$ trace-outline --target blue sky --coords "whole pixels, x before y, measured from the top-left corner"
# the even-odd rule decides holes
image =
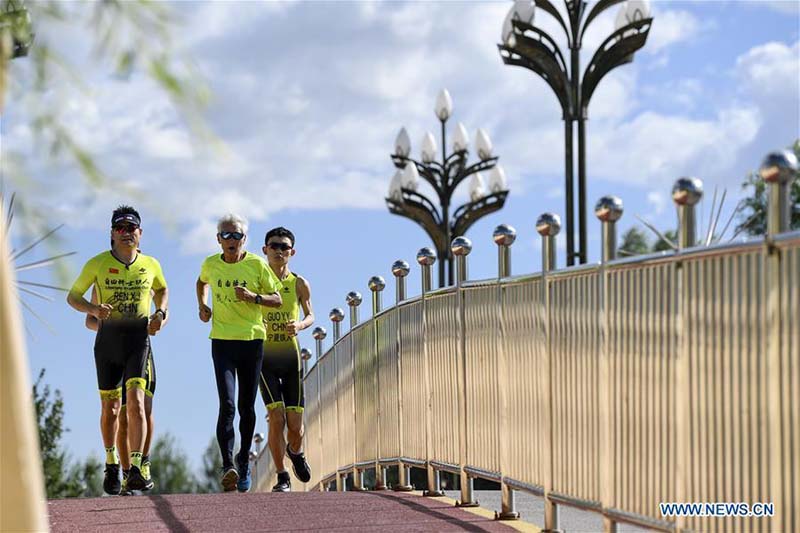
[[[492,228],[509,222],[519,233],[512,252],[514,273],[538,271],[541,251],[534,223],[544,210],[563,214],[563,125],[557,100],[543,81],[526,70],[503,66],[496,49],[509,2],[360,2],[330,3],[182,2],[173,6],[184,22],[173,38],[214,93],[206,118],[221,142],[211,148],[194,143],[167,99],[138,71],[125,81],[110,75],[110,67],[90,61],[89,43],[78,27],[56,26],[37,29],[71,45],[62,52],[79,65],[88,85],[84,94],[59,84],[63,115],[81,141],[92,148],[113,181],[100,191],[91,191],[74,168],[46,160],[34,150],[25,102],[9,98],[2,123],[3,158],[13,151],[28,156],[33,182],[20,201],[48,212],[53,224],[65,223],[58,249],[78,253],[66,261],[74,278],[85,260],[107,247],[109,214],[118,203],[134,203],[143,214],[143,250],[161,261],[170,289],[171,324],[153,340],[158,374],[156,405],[157,432],[172,431],[196,465],[214,431],[217,404],[206,324],[198,321],[193,287],[203,258],[216,250],[215,219],[232,210],[250,220],[249,250],[258,253],[266,230],[279,224],[290,228],[298,235],[294,270],[310,280],[318,323],[331,330],[328,314],[353,289],[368,297],[367,279],[377,273],[387,279],[384,303],[394,302],[391,262],[402,257],[413,264],[408,293],[419,294],[419,272],[412,260],[420,247],[430,245],[421,229],[409,221],[389,214],[383,202],[394,170],[389,157],[399,128],[407,127],[416,156],[426,131],[439,132],[433,106],[441,87],[449,90],[455,104],[450,126],[463,121],[473,146],[476,128],[487,130],[512,189],[505,209],[475,224],[468,234],[474,244],[469,273],[473,279],[492,277],[496,271]],[[634,224],[636,213],[669,230],[677,223],[668,193],[677,176],[694,175],[704,180],[707,200],[700,205],[705,227],[714,186],[728,189],[727,215],[741,193],[739,184],[768,151],[787,146],[800,135],[800,15],[796,2],[653,1],[654,24],[647,44],[634,61],[607,75],[592,98],[588,126],[588,196],[590,207],[602,194],[615,193],[626,203],[621,232]],[[56,295],[56,303],[25,299],[53,327],[51,332],[25,311],[31,375],[46,367],[48,382],[64,394],[67,445],[74,457],[100,452],[99,405],[92,352],[92,333],[82,327],[83,319]],[[595,21],[585,40],[583,64],[612,28],[615,9]],[[589,215],[590,260],[599,258],[599,224]],[[535,23],[556,36],[557,26],[539,10]],[[20,279],[52,281],[52,270],[21,274]],[[314,348],[309,330],[301,335],[301,345]],[[26,256],[30,261],[46,256],[42,248]],[[18,233],[13,238],[19,246],[31,237]],[[457,196],[459,204],[467,197],[465,184]],[[262,406],[258,429],[265,431]],[[562,238],[558,265],[564,265]]]

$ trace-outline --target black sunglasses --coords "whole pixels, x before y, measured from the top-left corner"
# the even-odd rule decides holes
[[[226,240],[232,239],[238,241],[244,239],[244,234],[240,232],[219,232],[218,235],[221,239]]]
[[[118,233],[132,233],[137,230],[140,226],[129,224],[122,224],[118,225],[111,226],[113,230]]]
[[[292,249],[292,245],[276,242],[272,242],[267,244],[267,245],[270,249],[275,250],[287,251],[291,249]]]

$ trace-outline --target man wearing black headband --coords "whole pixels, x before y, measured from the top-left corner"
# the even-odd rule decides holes
[[[161,328],[166,317],[168,296],[167,286],[159,262],[153,258],[140,253],[138,249],[142,234],[140,214],[130,206],[120,206],[112,215],[111,250],[99,254],[88,261],[68,294],[67,301],[73,308],[96,318],[99,322],[94,351],[98,382],[101,399],[101,430],[106,453],[104,489],[108,494],[120,494],[120,464],[115,444],[123,383],[126,390],[128,433],[131,466],[127,484],[130,490],[143,490],[149,486],[142,473],[142,455],[147,429],[145,422],[145,400],[147,357],[150,347],[148,334],[155,335]],[[90,303],[83,296],[93,285],[97,290],[99,304]],[[151,316],[151,291],[156,310]]]

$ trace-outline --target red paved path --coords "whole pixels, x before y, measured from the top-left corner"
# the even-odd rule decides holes
[[[379,528],[400,531],[512,531],[503,524],[456,508],[447,502],[415,495],[389,492],[347,493],[325,492],[296,493],[285,494],[260,493],[246,494],[231,493],[222,494],[110,497],[87,499],[53,500],[48,502],[52,532],[107,532],[121,533],[130,531],[227,532],[340,530],[345,531],[373,531]]]

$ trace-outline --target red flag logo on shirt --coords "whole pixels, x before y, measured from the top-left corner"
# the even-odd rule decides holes
[[[120,273],[119,272],[119,270],[115,268],[109,268],[109,273],[116,274]]]

